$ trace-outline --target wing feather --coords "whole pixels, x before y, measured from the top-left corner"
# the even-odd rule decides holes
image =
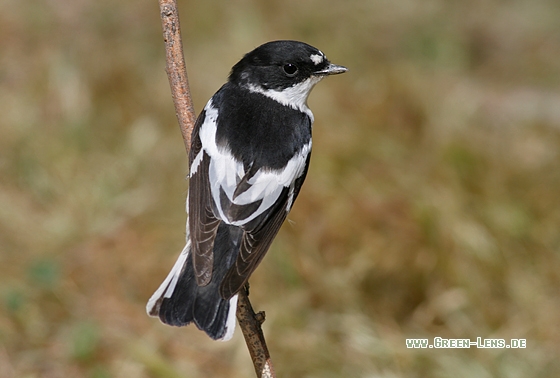
[[[228,271],[221,284],[220,291],[223,298],[229,299],[238,292],[247,281],[249,277],[259,264],[269,248],[288,214],[299,192],[305,178],[310,157],[310,153],[305,158],[305,167],[299,177],[297,177],[290,187],[284,187],[280,196],[273,206],[253,221],[243,226],[244,232],[242,239],[238,256],[234,264]]]
[[[188,199],[189,213],[188,219],[192,244],[192,253],[193,265],[197,283],[200,287],[208,284],[212,277],[214,241],[218,227],[221,221],[214,215],[208,173],[210,158],[202,147],[199,131],[206,119],[204,110],[198,118],[193,131],[190,158],[191,168]]]

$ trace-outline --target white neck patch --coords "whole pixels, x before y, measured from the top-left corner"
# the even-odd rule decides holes
[[[312,89],[322,78],[321,76],[312,76],[304,81],[282,90],[264,89],[251,83],[246,87],[252,92],[262,94],[278,102],[283,105],[287,106],[305,113],[310,117],[312,122],[315,120],[313,114],[307,105],[307,99]]]

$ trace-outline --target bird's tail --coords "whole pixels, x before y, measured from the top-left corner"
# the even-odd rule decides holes
[[[191,255],[191,242],[187,234],[187,243],[169,274],[147,303],[146,309],[149,316],[158,317],[163,323],[174,326],[184,326],[194,322],[199,329],[205,331],[212,339],[225,341],[230,339],[234,333],[236,318],[237,294],[230,299],[223,299],[220,294],[220,285],[227,270],[235,259],[239,250],[237,240],[231,240],[232,233],[227,229],[233,226],[222,224],[218,229],[214,250],[214,266],[212,280],[206,286],[199,286],[196,281]]]

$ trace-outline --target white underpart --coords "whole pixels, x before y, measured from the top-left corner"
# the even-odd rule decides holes
[[[310,58],[315,65],[318,65],[324,61],[324,55],[320,54],[312,54],[310,57]]]
[[[234,333],[236,324],[236,313],[238,297],[236,293],[229,301],[229,309],[227,318],[226,323],[226,332],[224,336],[218,340],[222,341],[226,341],[230,340]]]
[[[251,84],[248,85],[248,89],[253,92],[262,94],[284,105],[305,113],[310,117],[312,122],[315,120],[313,114],[307,105],[307,99],[312,89],[323,77],[321,76],[311,76],[311,77],[290,87],[281,90],[267,89]]]
[[[242,162],[236,160],[228,149],[216,146],[216,134],[217,128],[216,123],[218,112],[210,100],[205,108],[206,116],[199,133],[203,148],[199,154],[200,156],[204,150],[211,158],[208,171],[212,197],[218,211],[218,215],[225,223],[237,226],[241,226],[254,219],[263,213],[277,201],[283,189],[294,185],[294,181],[303,174],[307,157],[311,150],[311,141],[290,159],[285,167],[279,170],[263,169],[258,170],[248,182],[251,186],[246,191],[241,193],[234,199],[234,193],[240,180],[246,175]],[[225,193],[230,202],[236,205],[247,205],[258,201],[262,201],[258,209],[245,219],[239,220],[229,219],[221,206],[220,195],[221,189]],[[199,162],[203,158],[196,155],[191,172],[196,172]],[[293,188],[288,199],[290,207],[293,200]]]

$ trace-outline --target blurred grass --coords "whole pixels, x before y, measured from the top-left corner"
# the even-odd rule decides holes
[[[323,49],[332,61],[350,67],[348,74],[321,82],[309,100],[316,117],[314,151],[309,177],[293,211],[266,259],[251,280],[253,305],[268,312],[265,330],[279,377],[550,377],[559,375],[560,333],[560,195],[560,7],[557,1],[469,1],[394,2],[224,1],[180,2],[187,61],[195,103],[199,110],[225,79],[231,66],[247,51],[268,40],[286,38],[303,40]],[[157,1],[7,1],[1,4],[0,21],[0,377],[249,377],[254,373],[240,334],[228,343],[214,343],[192,327],[175,330],[145,316],[144,303],[165,276],[183,245],[186,160],[166,80]],[[405,338],[437,336],[452,338],[527,338],[527,349],[515,350],[406,350]]]

